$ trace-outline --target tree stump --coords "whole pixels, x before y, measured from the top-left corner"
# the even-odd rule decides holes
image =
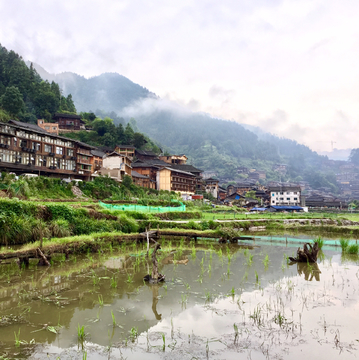
[[[152,277],[151,275],[147,275],[144,277],[144,281],[148,281],[148,282],[153,284],[161,282],[165,280],[165,276],[159,273],[158,270],[158,263],[156,255],[156,252],[161,248],[159,243],[155,242],[155,247],[152,254]]]
[[[302,250],[300,247],[297,251],[297,256],[296,258],[290,257],[288,258],[292,261],[295,262],[316,263],[317,261],[319,250],[318,244],[316,241],[313,246],[309,243],[305,243]]]

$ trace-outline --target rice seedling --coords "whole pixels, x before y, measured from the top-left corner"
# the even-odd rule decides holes
[[[130,331],[129,330],[130,334],[130,337],[132,342],[136,341],[135,340],[138,336],[138,328],[136,327],[132,327]]]
[[[259,277],[257,271],[255,271],[256,283],[260,282],[259,281]]]
[[[85,330],[85,326],[83,325],[80,327],[79,323],[78,326],[77,332],[78,338],[78,339],[81,343],[82,342],[85,340],[86,336]]]
[[[186,304],[188,300],[188,295],[186,294],[181,294],[181,302],[179,302],[183,305],[182,306]]]
[[[208,291],[205,293],[205,296],[206,302],[211,302],[213,298],[211,293]]]
[[[263,263],[265,268],[268,268],[269,262],[269,257],[267,253],[263,261]]]
[[[21,345],[20,334],[20,328],[18,332],[19,333],[14,332],[15,338],[15,346],[18,347]]]
[[[359,245],[357,244],[351,244],[349,245],[348,245],[346,249],[346,253],[351,254],[358,254],[359,249]]]
[[[321,249],[322,249],[322,248],[324,245],[324,241],[322,237],[320,236],[318,236],[313,242],[313,243],[317,242],[318,244],[318,248]]]
[[[112,309],[111,311],[111,315],[112,319],[113,327],[116,327],[116,320]]]
[[[248,253],[250,254],[248,254],[247,262],[246,262],[248,266],[251,266],[253,261],[253,254]]]
[[[102,307],[104,305],[103,298],[102,294],[99,294],[98,297],[98,302],[100,307]]]
[[[111,287],[113,288],[117,288],[117,280],[115,275],[113,275],[111,279]]]
[[[127,277],[126,282],[129,283],[133,283],[133,279],[134,275],[133,274],[131,275],[132,274],[127,274]]]
[[[238,336],[238,327],[235,323],[233,324],[235,336],[234,341],[234,343],[236,343]]]
[[[165,342],[165,335],[166,334],[162,333],[162,341],[163,339],[162,351],[165,351],[165,345],[166,347]]]
[[[349,244],[349,240],[347,239],[341,238],[340,240],[340,244],[342,251],[342,252],[346,252],[347,247],[348,249]]]

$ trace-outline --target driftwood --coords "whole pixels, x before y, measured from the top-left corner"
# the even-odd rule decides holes
[[[313,246],[309,243],[305,243],[302,250],[300,247],[297,251],[297,256],[296,258],[290,257],[288,258],[292,261],[295,262],[316,263],[317,261],[319,250],[318,244],[316,241]]]
[[[155,247],[152,254],[152,277],[151,275],[147,275],[144,277],[144,281],[148,281],[149,283],[153,283],[153,284],[161,282],[165,280],[165,276],[159,273],[158,270],[158,263],[156,255],[156,253],[160,248],[161,250],[160,244],[151,239],[151,240],[155,242]]]
[[[37,254],[40,259],[38,265],[41,266],[51,266],[50,262],[48,260],[41,250],[40,249],[39,247],[37,250]]]

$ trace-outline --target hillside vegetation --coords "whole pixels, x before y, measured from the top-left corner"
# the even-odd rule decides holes
[[[38,118],[50,120],[56,112],[77,112],[70,93],[65,97],[61,94],[59,85],[54,82],[43,81],[32,65],[28,67],[21,57],[13,51],[9,51],[0,45],[0,121],[6,121],[15,117],[22,121],[35,123]]]

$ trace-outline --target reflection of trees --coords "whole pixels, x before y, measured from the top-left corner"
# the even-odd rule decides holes
[[[316,281],[320,281],[320,274],[321,272],[317,263],[310,263],[312,264],[307,263],[297,262],[297,270],[300,277],[303,273],[306,281],[312,281],[313,277],[314,277]]]

